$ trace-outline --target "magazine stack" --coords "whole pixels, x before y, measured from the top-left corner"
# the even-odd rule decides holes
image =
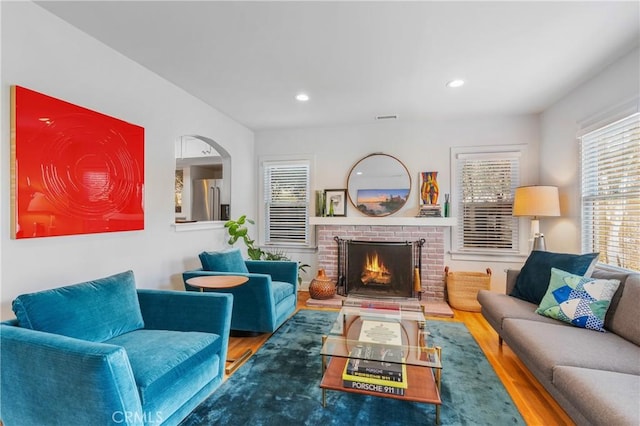
[[[441,206],[438,204],[425,204],[420,206],[420,209],[416,217],[442,217],[442,213]]]
[[[367,320],[363,321],[358,344],[349,351],[349,359],[345,366],[342,378],[344,387],[379,393],[398,395],[404,395],[407,384],[406,366],[402,351],[400,323],[391,321],[378,321]]]

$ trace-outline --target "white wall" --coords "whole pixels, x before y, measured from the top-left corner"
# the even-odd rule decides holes
[[[580,223],[579,143],[577,137],[583,127],[604,124],[602,120],[617,118],[639,111],[640,85],[640,49],[635,49],[609,66],[595,77],[580,86],[544,111],[541,117],[541,140],[540,151],[541,165],[540,170],[541,184],[555,185],[559,187],[561,202],[561,218],[541,218],[541,227],[544,233],[548,249],[559,252],[581,253]]]
[[[362,157],[373,152],[382,152],[393,155],[403,161],[412,174],[413,188],[410,201],[397,216],[413,216],[418,208],[418,197],[415,184],[420,171],[439,171],[440,194],[451,192],[449,154],[452,147],[516,144],[526,144],[529,151],[525,157],[525,174],[523,184],[543,184],[559,186],[562,218],[542,218],[540,226],[550,251],[580,253],[579,166],[577,135],[583,123],[592,124],[605,116],[639,110],[640,54],[637,48],[613,63],[596,76],[569,93],[538,116],[485,117],[463,120],[423,122],[417,123],[387,122],[368,125],[305,129],[265,131],[256,133],[256,155],[314,154],[315,160],[312,189],[344,188],[350,168]],[[518,262],[482,261],[453,261],[448,254],[444,262],[453,269],[480,271],[489,266],[494,272],[492,286],[496,291],[504,290],[505,268],[522,266],[525,258]],[[292,257],[299,258],[312,265],[310,276],[317,267],[313,254],[291,251]],[[521,231],[528,232],[528,219],[521,219]],[[351,204],[347,215],[360,215]],[[450,249],[450,239],[446,239],[446,248]]]
[[[30,2],[1,2],[1,130],[0,218],[2,222],[0,238],[0,267],[1,315],[3,319],[13,317],[9,303],[19,294],[50,288],[96,278],[131,269],[135,272],[138,287],[183,289],[180,272],[200,265],[196,254],[205,249],[221,248],[225,243],[224,229],[176,232],[172,225],[174,218],[173,193],[175,161],[175,139],[182,135],[201,135],[215,140],[231,154],[233,189],[231,202],[232,215],[255,212],[254,137],[252,132],[190,95]],[[18,240],[10,238],[10,175],[9,88],[17,84],[145,127],[145,229],[141,231]]]
[[[561,191],[563,218],[544,219],[541,224],[548,246],[555,251],[579,252],[577,132],[581,121],[638,97],[639,53],[636,49],[578,88],[538,116],[489,117],[451,121],[376,123],[370,125],[267,131],[257,134],[255,153],[252,132],[152,73],[29,2],[0,2],[1,60],[0,175],[0,266],[1,318],[11,317],[10,303],[16,295],[100,277],[128,269],[135,270],[139,287],[181,289],[180,272],[198,265],[197,252],[223,247],[224,230],[175,232],[173,226],[173,199],[174,141],[181,135],[201,135],[219,142],[232,155],[232,218],[242,214],[256,218],[256,158],[261,155],[312,154],[316,157],[312,189],[344,188],[349,168],[359,159],[372,152],[384,152],[398,157],[410,170],[414,184],[411,200],[398,215],[411,217],[417,209],[418,201],[415,185],[419,171],[438,170],[441,195],[450,191],[449,151],[451,147],[479,145],[525,144],[529,147],[526,183],[558,184]],[[9,136],[9,87],[14,83],[143,126],[146,134],[145,173],[145,231],[22,240],[10,239]],[[493,287],[497,290],[504,288],[504,268],[519,265],[499,262],[452,262],[448,256],[445,262],[456,270],[482,270],[489,265],[494,271]],[[293,258],[315,264],[312,252],[289,252]],[[350,205],[348,215],[359,214]]]
[[[520,116],[486,117],[463,120],[416,122],[376,122],[368,125],[264,131],[256,132],[256,156],[311,154],[315,155],[315,165],[312,180],[312,190],[345,188],[349,171],[358,160],[372,152],[381,152],[392,155],[404,163],[410,172],[412,180],[412,189],[409,202],[394,216],[415,216],[419,207],[418,183],[420,171],[438,171],[441,204],[445,193],[451,193],[450,152],[451,147],[484,146],[523,144],[527,146],[527,154],[524,162],[526,183],[537,183],[538,164],[539,118],[534,115]],[[489,266],[494,272],[493,287],[498,290],[504,288],[505,275],[504,269],[511,266],[518,267],[522,264],[497,261],[465,262],[455,261],[447,254],[444,262],[454,270],[484,271]],[[311,264],[310,273],[311,277],[317,267],[313,253],[288,250],[292,258]],[[353,206],[349,204],[347,216],[362,216]],[[450,250],[449,232],[444,232],[447,237],[446,250]],[[529,224],[523,224],[526,232]]]

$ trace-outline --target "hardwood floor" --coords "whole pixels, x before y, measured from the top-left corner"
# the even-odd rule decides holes
[[[497,334],[480,313],[459,311],[454,309],[454,316],[452,320],[464,322],[470,332],[482,350],[519,410],[522,416],[528,425],[574,425],[573,421],[555,401],[509,348],[506,344],[499,346]]]
[[[463,322],[477,342],[513,400],[527,424],[549,426],[553,425],[564,426],[575,425],[568,416],[531,374],[506,344],[499,346],[497,334],[479,313],[459,311],[454,309],[454,318],[433,317],[439,320]],[[255,353],[264,342],[270,337],[269,333],[253,337],[230,337],[228,358],[237,358],[249,348]],[[306,302],[309,297],[308,292],[300,292],[298,299],[298,309],[306,309]]]

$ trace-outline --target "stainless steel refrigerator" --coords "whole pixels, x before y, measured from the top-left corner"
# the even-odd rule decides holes
[[[192,206],[191,215],[193,220],[202,221],[225,220],[229,218],[222,218],[221,203],[222,179],[194,179],[192,187]]]

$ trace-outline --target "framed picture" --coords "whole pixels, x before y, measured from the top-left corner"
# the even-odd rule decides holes
[[[333,216],[346,216],[346,189],[326,189],[324,195],[325,193],[325,212],[326,216],[331,216],[331,210],[333,212]]]

